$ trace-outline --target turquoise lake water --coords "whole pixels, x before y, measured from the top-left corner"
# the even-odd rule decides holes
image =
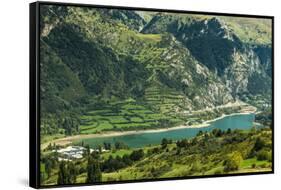
[[[125,135],[121,136],[109,137],[102,137],[86,139],[83,139],[84,143],[88,144],[92,147],[96,147],[97,145],[101,145],[105,142],[113,143],[117,141],[123,142],[127,145],[132,148],[137,148],[149,145],[153,145],[160,144],[162,139],[166,138],[174,140],[179,140],[185,138],[191,138],[195,136],[200,130],[204,132],[205,131],[210,131],[216,128],[223,130],[227,130],[229,128],[233,130],[236,129],[240,129],[245,130],[250,129],[253,125],[254,120],[255,116],[254,114],[238,114],[236,115],[227,116],[221,119],[211,122],[208,127],[198,128],[187,128],[177,129],[169,131],[156,132],[136,134]]]

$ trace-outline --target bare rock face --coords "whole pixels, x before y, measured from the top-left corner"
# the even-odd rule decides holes
[[[149,23],[143,30],[144,33],[157,33],[165,31],[168,31],[174,35],[178,41],[182,42],[182,44],[190,50],[192,56],[202,64],[206,66],[209,70],[220,78],[228,90],[234,98],[239,98],[240,95],[244,93],[254,95],[267,93],[271,87],[271,67],[272,63],[271,56],[271,49],[270,45],[258,44],[249,44],[248,42],[252,40],[253,42],[252,36],[238,36],[242,34],[236,34],[226,18],[209,17],[199,18],[195,16],[188,19],[183,17],[174,17],[170,15],[163,15],[153,18],[150,25]],[[210,94],[216,94],[214,90],[210,90]],[[240,30],[247,30],[247,28],[240,28]],[[249,39],[245,43],[245,38]],[[237,27],[241,27],[239,24]]]
[[[252,86],[249,80],[252,77],[257,76],[264,79],[269,81],[270,82],[269,76],[267,76],[266,71],[261,63],[261,61],[258,56],[254,51],[252,48],[245,48],[245,50],[241,52],[242,51],[234,51],[233,56],[232,54],[233,59],[233,63],[227,68],[226,69],[224,75],[224,79],[228,88],[232,91],[232,94],[237,94],[245,92],[249,92],[248,86]]]

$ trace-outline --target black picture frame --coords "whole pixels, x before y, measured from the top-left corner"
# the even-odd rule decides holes
[[[29,135],[29,185],[34,188],[47,188],[62,187],[85,186],[93,185],[116,184],[157,181],[178,180],[190,179],[205,178],[221,177],[242,176],[249,175],[274,174],[274,100],[274,16],[239,14],[227,13],[207,12],[180,10],[162,9],[152,8],[130,7],[103,5],[82,4],[74,3],[67,3],[38,1],[29,4],[30,10],[29,24],[30,54],[30,78],[29,85],[30,85],[29,94]],[[60,185],[52,185],[44,186],[40,185],[40,89],[40,49],[39,51],[40,43],[40,5],[47,5],[70,6],[80,7],[103,8],[126,10],[151,11],[172,13],[209,15],[218,16],[244,17],[249,18],[263,18],[271,20],[272,32],[272,103],[272,167],[272,171],[248,173],[227,174],[221,175],[193,176],[155,179],[133,180],[128,180],[109,182],[101,182],[93,184],[81,183],[82,184]]]

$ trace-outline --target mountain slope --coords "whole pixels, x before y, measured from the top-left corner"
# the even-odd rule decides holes
[[[124,91],[127,84],[127,89],[134,89],[135,84],[142,89],[154,83],[158,83],[186,94],[192,107],[196,109],[205,107],[223,104],[232,100],[232,98],[223,84],[221,80],[196,60],[191,54],[188,49],[176,41],[176,39],[169,35],[160,35],[140,34],[132,30],[119,22],[119,18],[116,20],[111,18],[108,22],[109,17],[103,17],[104,11],[77,9],[70,8],[65,22],[53,29],[45,40],[49,44],[54,48],[71,69],[78,73],[81,81],[88,90],[92,89],[97,95],[102,93],[101,85],[104,88],[113,81],[124,88],[116,89],[117,92]],[[134,73],[125,71],[132,67],[127,64],[135,64]],[[97,48],[91,48],[95,45],[100,48],[102,47],[107,50],[100,53]],[[100,58],[90,53],[92,52],[97,55],[101,54],[104,58]],[[110,61],[108,58],[118,56]],[[136,80],[131,80],[133,75]],[[79,70],[85,70],[86,74]],[[210,92],[210,96],[204,96]],[[95,17],[88,16],[95,14]],[[91,69],[96,70],[90,73]],[[109,24],[104,24],[106,20]],[[119,74],[121,76],[111,76]],[[90,81],[89,77],[94,78]],[[77,53],[77,47],[80,47]],[[109,87],[112,91],[112,86]],[[131,63],[126,62],[130,60]],[[192,104],[196,105],[195,108]]]
[[[142,109],[161,116],[164,120],[160,122],[159,118],[154,121],[160,126],[168,118],[174,121],[185,121],[182,115],[231,103],[242,98],[246,99],[265,94],[270,94],[271,82],[271,46],[267,42],[266,32],[262,28],[268,26],[264,24],[256,24],[252,21],[243,22],[233,19],[228,22],[227,18],[218,18],[211,16],[157,13],[150,14],[142,12],[126,11],[80,7],[67,7],[63,9],[53,6],[43,7],[41,13],[41,63],[43,104],[43,115],[54,114],[63,113],[62,123],[65,117],[73,118],[73,112],[79,117],[87,114],[86,119],[92,118],[91,111],[106,109],[105,114],[111,114],[111,116],[128,117],[128,113],[119,113],[123,111],[118,105],[126,106],[128,100],[132,101],[134,105],[128,105],[134,107],[141,105]],[[250,40],[253,30],[245,34],[245,29],[250,26],[259,27],[261,38],[256,41]],[[113,128],[102,114],[99,119],[90,120],[103,125],[99,128],[108,130]],[[242,32],[237,30],[243,25]],[[145,119],[145,115],[138,115]]]
[[[271,82],[270,76],[268,70],[271,66],[271,47],[267,44],[271,41],[270,30],[270,20],[255,20],[240,18],[203,16],[201,17],[193,15],[188,16],[184,15],[176,16],[172,14],[159,14],[153,18],[149,24],[141,31],[144,33],[160,33],[167,31],[171,33],[191,51],[192,55],[211,70],[224,79],[225,83],[234,96],[242,92],[256,95],[260,93],[266,93],[270,90]],[[255,80],[260,81],[264,82],[256,88]]]

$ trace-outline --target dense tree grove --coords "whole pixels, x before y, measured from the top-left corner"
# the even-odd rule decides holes
[[[143,149],[138,149],[140,150],[136,150],[132,151],[132,153],[128,155],[129,154],[124,154],[122,157],[118,155],[115,157],[114,158],[111,154],[109,157],[109,158],[104,161],[102,165],[102,170],[106,172],[110,172],[120,170],[118,169],[124,168],[133,164],[133,162],[139,161],[141,159],[145,156]]]
[[[65,130],[65,134],[68,135],[78,134],[79,132],[79,123],[78,119],[72,118],[73,117],[68,117],[66,118],[65,118],[62,124],[62,126]]]
[[[86,183],[93,183],[100,182],[102,178],[102,174],[101,172],[100,165],[99,161],[95,158],[94,158],[91,156],[89,156],[87,166],[87,176]]]
[[[59,165],[58,179],[57,182],[60,185],[68,184],[72,184],[76,182],[76,179],[78,172],[75,166],[72,162],[69,162],[61,161]]]
[[[131,160],[136,161],[140,160],[142,157],[143,159],[144,153],[143,149],[138,149],[140,150],[135,150],[131,153],[130,158]]]

